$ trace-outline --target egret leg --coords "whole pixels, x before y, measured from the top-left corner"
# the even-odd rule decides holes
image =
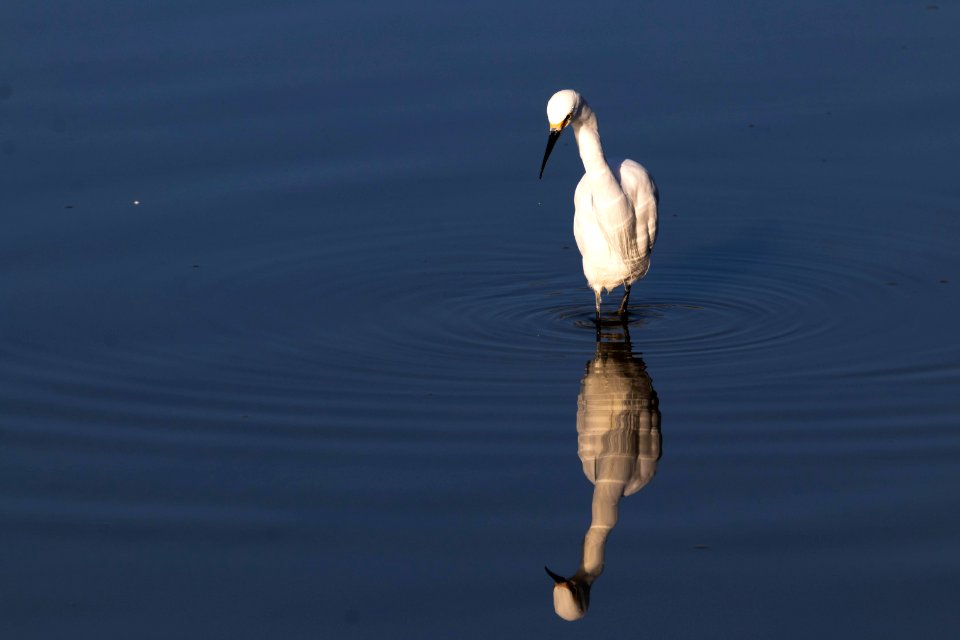
[[[601,295],[599,290],[595,290],[595,296],[596,318],[599,326],[600,319],[600,315]]]
[[[623,316],[627,311],[627,306],[630,293],[631,289],[631,285],[624,283],[624,288],[625,292],[618,310],[618,315]]]

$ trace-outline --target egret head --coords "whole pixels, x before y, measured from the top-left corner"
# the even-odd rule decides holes
[[[579,620],[585,616],[589,605],[590,584],[586,581],[575,578],[567,579],[545,568],[548,574],[554,580],[553,597],[555,613],[560,617],[568,621]]]
[[[547,115],[551,130],[562,130],[577,114],[580,109],[583,100],[579,93],[570,89],[566,89],[557,92],[549,100],[547,106]]]
[[[573,90],[567,89],[556,92],[549,100],[547,106],[547,114],[550,127],[550,132],[540,172],[541,179],[548,158],[561,133],[570,123],[578,118],[585,103],[580,94]]]

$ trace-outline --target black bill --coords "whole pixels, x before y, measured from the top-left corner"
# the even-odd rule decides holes
[[[549,576],[553,579],[556,584],[561,584],[567,582],[567,579],[553,572],[548,568],[544,567]],[[557,133],[559,134],[559,130]]]
[[[542,179],[543,172],[549,156],[558,139],[562,132],[562,129],[550,130],[549,136],[540,171],[539,178]]]

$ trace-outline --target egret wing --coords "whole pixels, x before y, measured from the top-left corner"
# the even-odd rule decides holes
[[[621,187],[633,206],[635,212],[637,228],[637,243],[642,245],[643,235],[646,235],[646,247],[648,252],[652,250],[656,240],[658,227],[658,215],[659,192],[653,179],[642,165],[632,160],[623,160],[619,167],[619,172]]]

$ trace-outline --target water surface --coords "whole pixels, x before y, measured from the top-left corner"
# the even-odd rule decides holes
[[[0,299],[0,630],[4,637],[480,637],[642,633],[657,637],[951,637],[958,624],[957,393],[960,381],[957,152],[960,147],[957,9],[923,3],[811,3],[600,8],[368,3],[340,9],[306,3],[166,3],[162,6],[11,2],[2,10],[0,92]],[[609,154],[630,156],[649,167],[662,191],[661,229],[649,276],[633,289],[629,335],[609,321],[598,346],[572,231],[572,193],[582,171],[572,138],[561,139],[544,181],[535,180],[546,139],[545,100],[566,86],[590,98]],[[620,499],[584,620],[571,625],[554,616],[545,564],[565,577],[577,572],[594,513],[595,478],[586,473],[577,415],[598,365],[620,394],[613,423],[632,425],[648,387],[659,410],[658,442],[608,438],[606,444],[657,466],[640,491]]]

